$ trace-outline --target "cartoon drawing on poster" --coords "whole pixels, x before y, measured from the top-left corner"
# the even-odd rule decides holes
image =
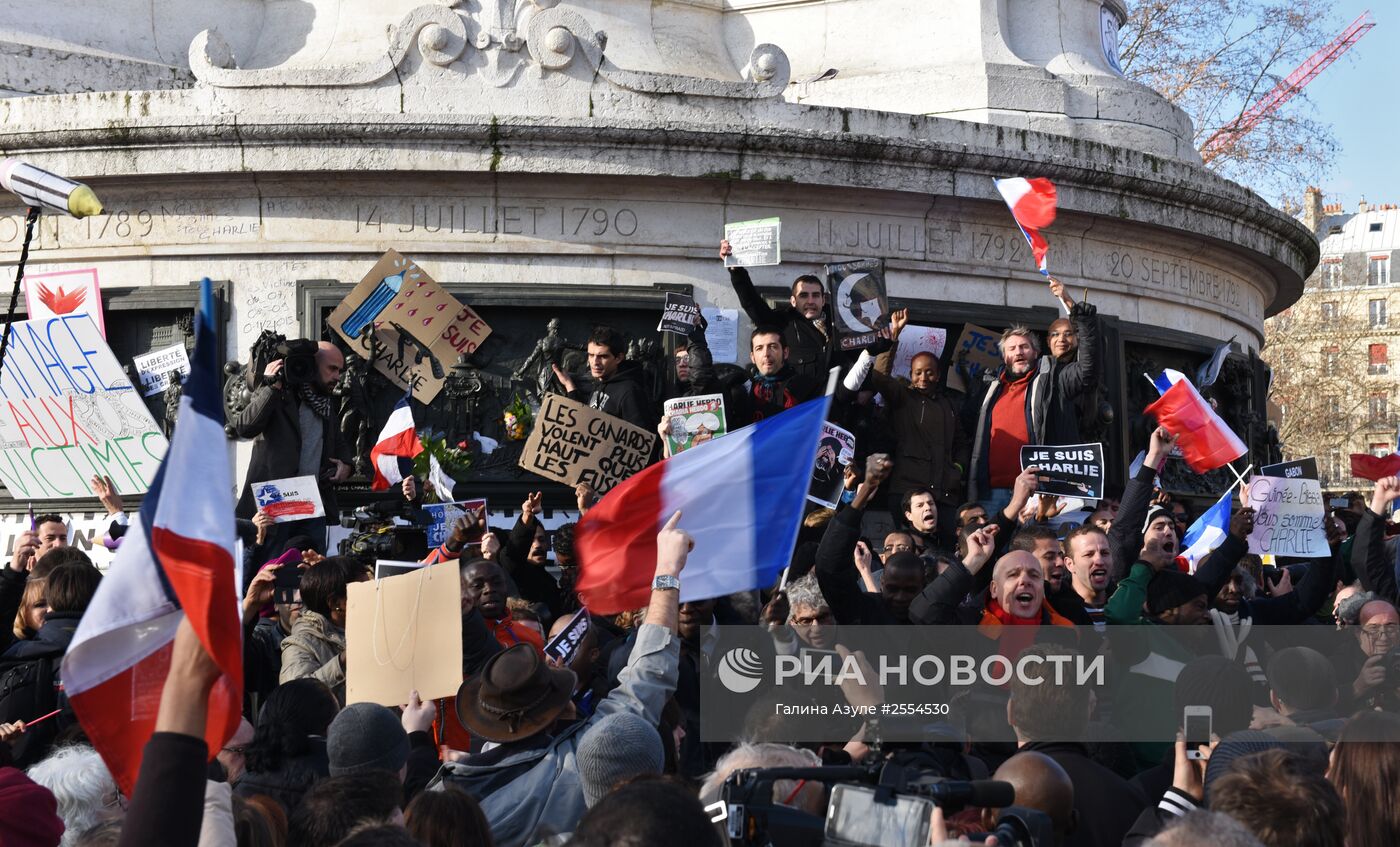
[[[443,388],[448,370],[461,355],[470,355],[493,331],[471,307],[461,304],[413,261],[390,249],[330,314],[327,322],[362,356],[373,359],[375,367],[399,387],[412,390],[415,399],[429,404]]]
[[[52,318],[23,321],[12,324],[8,351],[0,377],[0,478],[13,498],[28,500],[91,498],[89,480],[94,476],[110,476],[122,495],[145,493],[154,478],[169,444],[89,314],[70,314]]]
[[[43,273],[26,273],[23,282],[28,319],[34,320],[73,314],[87,314],[92,316],[101,334],[105,338],[105,316],[102,304],[97,268],[87,268]]]
[[[142,386],[142,395],[148,397],[164,392],[169,386],[171,372],[179,373],[181,383],[190,374],[190,365],[186,349],[182,343],[173,346],[133,357],[133,363]]]
[[[316,479],[312,475],[253,483],[252,491],[258,510],[266,513],[275,524],[326,516]]]
[[[827,287],[834,305],[838,340],[842,350],[854,350],[874,345],[878,339],[878,332],[890,326],[891,311],[886,292],[883,259],[862,259],[849,262],[825,265]]]
[[[727,432],[723,396],[718,394],[683,397],[666,401],[663,405],[663,419],[667,421],[667,439],[672,455],[722,436]]]
[[[841,496],[846,468],[850,466],[854,458],[855,438],[853,434],[828,422],[824,422],[814,465],[807,499],[828,508],[836,508]]]

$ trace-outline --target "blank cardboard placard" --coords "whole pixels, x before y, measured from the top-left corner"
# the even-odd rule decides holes
[[[462,633],[459,562],[451,561],[421,568],[416,572],[347,585],[347,703],[370,702],[392,707],[407,703],[410,691],[417,690],[423,700],[454,696],[462,681]]]

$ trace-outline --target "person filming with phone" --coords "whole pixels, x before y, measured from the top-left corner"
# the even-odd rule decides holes
[[[253,494],[254,485],[265,481],[308,476],[316,478],[326,515],[338,515],[333,485],[346,481],[351,473],[352,455],[335,421],[336,403],[332,393],[345,367],[344,356],[335,344],[298,339],[281,343],[277,349],[278,357],[267,364],[247,406],[230,421],[238,438],[255,439],[250,464],[237,509],[239,518],[251,519],[258,510]],[[266,549],[280,549],[285,540],[295,535],[310,535],[323,547],[327,523],[326,517],[276,524],[265,539]]]

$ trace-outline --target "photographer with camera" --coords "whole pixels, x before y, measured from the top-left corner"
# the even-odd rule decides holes
[[[350,478],[352,455],[335,421],[336,406],[332,393],[345,366],[344,356],[335,344],[298,339],[277,345],[279,357],[268,364],[246,408],[230,421],[238,438],[256,440],[236,516],[250,520],[257,510],[252,487],[259,482],[303,476],[315,476],[327,517],[276,524],[265,542],[267,549],[279,548],[285,539],[304,533],[324,543],[327,521],[339,515],[333,486]]]

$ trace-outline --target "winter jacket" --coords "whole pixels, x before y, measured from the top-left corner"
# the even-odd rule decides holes
[[[939,503],[955,506],[963,501],[963,479],[970,455],[970,445],[953,403],[944,393],[941,384],[922,392],[889,375],[893,358],[893,350],[878,355],[870,377],[874,386],[885,399],[896,444],[894,463],[888,490],[897,496],[927,486],[938,494]]]
[[[679,657],[679,639],[665,627],[645,623],[638,628],[637,640],[619,684],[597,707],[590,719],[573,723],[553,737],[543,734],[498,747],[465,763],[446,763],[428,790],[445,790],[448,786],[463,789],[478,799],[498,847],[524,847],[549,835],[572,831],[586,809],[577,763],[577,749],[584,736],[606,715],[630,711],[653,725],[660,723],[662,709],[676,688]]]
[[[121,830],[118,847],[144,847],[149,844],[167,847],[197,847],[204,816],[208,747],[203,739],[172,732],[155,732],[145,745],[137,782]]]
[[[612,376],[601,381],[587,380],[575,380],[580,383],[568,396],[572,399],[649,431],[654,431],[658,418],[654,400],[643,384],[644,373],[640,363],[625,359]]]
[[[255,439],[245,483],[235,512],[239,518],[252,518],[257,510],[251,489],[254,483],[297,476],[300,462],[301,436],[299,417],[300,401],[292,390],[263,384],[253,391],[248,406],[229,422],[240,439]],[[322,469],[328,467],[331,457],[352,465],[351,447],[344,441],[337,419],[324,420],[324,437],[322,449]],[[338,514],[334,484],[318,476],[318,487],[326,513],[333,521]]]
[[[744,403],[736,420],[735,428],[772,417],[801,403],[821,395],[824,384],[799,372],[789,363],[772,376],[764,376],[752,367],[749,381],[745,384]]]
[[[864,509],[848,507],[841,510],[828,522],[816,554],[815,570],[822,597],[826,600],[837,623],[849,625],[891,625],[900,623],[880,596],[865,591],[854,563],[853,553],[860,536]]]
[[[557,617],[561,614],[562,602],[557,582],[545,567],[528,561],[528,554],[535,538],[537,522],[526,523],[518,518],[502,548],[499,559],[501,565],[518,590],[518,596],[532,603],[543,603],[548,609],[551,617]]]
[[[732,285],[743,309],[755,326],[771,326],[779,328],[789,352],[788,365],[800,375],[823,386],[829,368],[838,355],[836,344],[836,333],[825,311],[818,321],[808,320],[789,304],[770,306],[757,291],[746,269],[736,267],[729,269]],[[825,328],[825,333],[818,325]]]
[[[60,665],[81,619],[81,612],[49,612],[43,625],[32,639],[15,641],[0,657],[0,724],[20,720],[30,721],[55,709],[63,709],[59,715],[32,728],[10,742],[16,767],[27,768],[44,758],[60,732],[75,724],[76,719],[61,688]]]
[[[346,648],[345,633],[321,614],[304,609],[282,644],[282,664],[279,674],[279,684],[298,679],[312,677],[324,683],[336,696],[341,706],[345,706],[345,668],[339,656]]]
[[[256,715],[251,709],[251,697],[265,698],[278,686],[282,661],[281,646],[286,636],[277,617],[257,618],[254,625],[244,627],[244,640],[243,645],[244,669],[245,706],[250,718]]]
[[[1047,355],[1038,359],[1025,395],[1027,428],[1030,444],[1041,445],[1073,444],[1080,442],[1077,400],[1087,387],[1097,383],[1099,376],[1097,355],[1098,322],[1094,305],[1081,302],[1074,305],[1070,315],[1080,339],[1076,361],[1066,365]],[[988,453],[991,437],[992,409],[1002,391],[1002,377],[1007,370],[1003,367],[986,375],[982,392],[975,402],[966,403],[963,412],[963,427],[973,435],[969,474],[969,500],[984,499],[990,492]]]
[[[1031,742],[1021,746],[1020,752],[1038,752],[1054,760],[1068,775],[1074,787],[1075,808],[1078,813],[1078,827],[1063,841],[1064,847],[1117,847],[1133,825],[1139,814],[1148,805],[1147,799],[1138,788],[1091,758],[1086,745],[1072,742]]]
[[[4,652],[14,640],[14,634],[9,624],[15,620],[21,606],[28,575],[28,571],[15,571],[7,565],[0,564],[0,622],[4,622],[8,625],[0,626],[0,652]]]
[[[1364,589],[1375,592],[1377,596],[1400,607],[1400,596],[1393,561],[1386,555],[1385,540],[1385,519],[1377,515],[1368,507],[1362,514],[1357,526],[1351,551],[1351,564]]]

